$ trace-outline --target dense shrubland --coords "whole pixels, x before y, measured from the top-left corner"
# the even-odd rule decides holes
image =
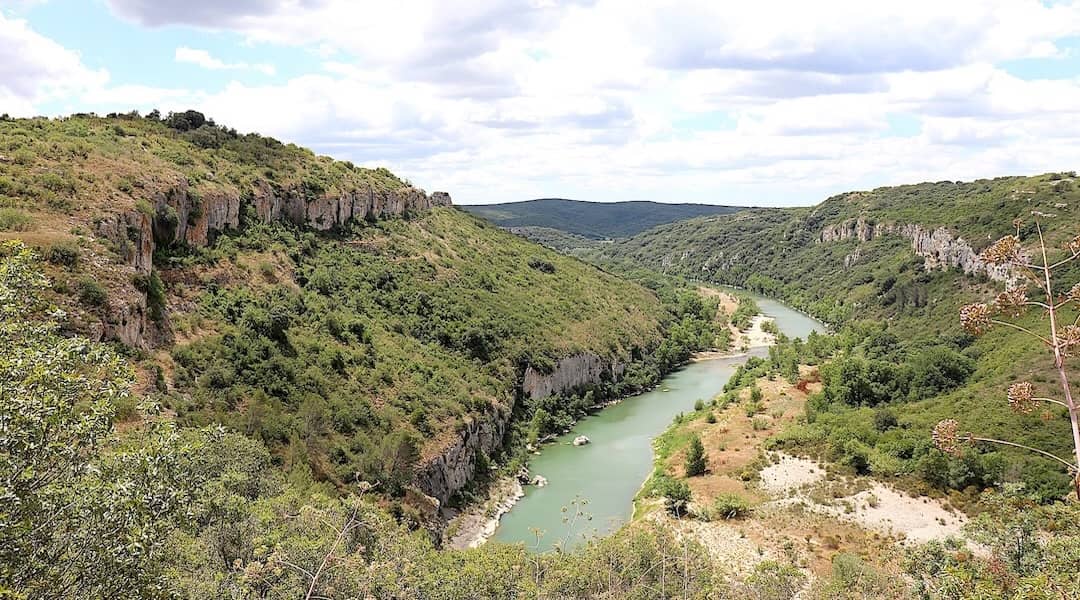
[[[628,362],[624,378],[603,381],[574,393],[516,403],[509,447],[518,452],[527,442],[561,430],[601,402],[646,388],[698,350],[712,347],[717,335],[716,303],[670,284],[654,283],[654,292],[614,278],[579,262],[539,248],[452,209],[438,209],[409,222],[389,221],[357,226],[339,242],[278,224],[251,224],[238,235],[221,237],[210,248],[159,257],[159,267],[176,292],[195,302],[197,309],[174,317],[180,334],[193,340],[173,348],[171,390],[163,401],[184,425],[220,423],[253,436],[275,449],[275,462],[291,465],[306,463],[320,478],[342,486],[358,479],[381,483],[380,491],[400,495],[427,443],[464,425],[467,418],[486,418],[513,403],[515,381],[528,364],[543,371],[562,357],[585,351]],[[207,284],[187,285],[189,272],[201,273]],[[226,278],[218,274],[236,269],[250,274]]]

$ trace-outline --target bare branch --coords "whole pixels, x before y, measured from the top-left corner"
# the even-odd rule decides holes
[[[1025,445],[998,439],[978,437],[973,436],[968,439],[976,441],[992,443],[1023,449],[1036,453],[1056,461],[1064,465],[1074,472],[1080,472],[1080,467],[1069,462],[1053,454],[1030,446]]]
[[[1041,341],[1051,347],[1053,347],[1052,341],[1026,328],[1009,322],[996,319],[991,319],[992,323],[1012,328],[1025,333]]]

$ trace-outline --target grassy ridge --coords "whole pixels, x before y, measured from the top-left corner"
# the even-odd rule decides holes
[[[560,199],[538,199],[526,201],[485,205],[469,205],[465,209],[502,227],[547,228],[595,240],[622,238],[631,236],[661,224],[704,215],[728,214],[738,211],[741,207],[695,204],[672,204],[642,201],[602,203]]]
[[[240,229],[221,233],[204,249],[175,244],[156,248],[151,274],[135,274],[122,248],[92,233],[98,220],[109,213],[146,209],[155,199],[183,186],[196,199],[218,193],[243,198],[257,185],[299,191],[314,199],[368,186],[393,192],[408,184],[384,169],[365,169],[254,134],[242,135],[189,111],[160,119],[126,115],[0,121],[0,237],[20,239],[37,248],[52,284],[46,296],[67,311],[66,329],[89,333],[143,296],[154,319],[175,333],[175,344],[136,358],[144,369],[137,388],[161,400],[183,425],[224,424],[266,443],[279,465],[311,472],[316,480],[339,488],[359,478],[379,483],[379,490],[399,496],[418,464],[444,450],[471,423],[507,413],[514,402],[516,382],[527,365],[549,370],[560,357],[585,352],[633,363],[629,383],[601,382],[593,394],[619,393],[654,381],[710,335],[696,333],[702,311],[685,311],[676,295],[656,292],[531,243],[455,208],[442,208],[408,218],[356,223],[332,232],[318,233],[283,223],[263,223],[252,214],[240,214]],[[548,401],[544,407],[555,423],[574,418],[585,408],[573,394]],[[517,406],[513,427],[529,425],[537,406]],[[120,420],[137,417],[134,399],[119,409]]]

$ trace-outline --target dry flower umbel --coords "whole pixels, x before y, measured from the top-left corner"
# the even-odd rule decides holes
[[[1028,299],[1026,289],[1018,286],[1001,293],[995,298],[994,306],[999,312],[1011,317],[1018,317],[1026,310]]]
[[[932,432],[932,438],[934,446],[944,453],[954,456],[960,455],[960,440],[958,434],[958,422],[953,419],[946,419],[937,423]]]
[[[1014,235],[1010,235],[1002,238],[985,249],[981,254],[981,258],[986,262],[997,265],[1001,265],[1019,261],[1021,257],[1021,250],[1020,239]]]
[[[992,311],[986,304],[980,303],[976,303],[963,306],[960,311],[960,321],[964,329],[973,335],[978,335],[983,333],[990,328],[991,324]]]
[[[1033,385],[1028,381],[1012,384],[1008,389],[1007,395],[1010,408],[1016,412],[1026,414],[1033,412],[1038,405],[1038,400],[1034,399]]]

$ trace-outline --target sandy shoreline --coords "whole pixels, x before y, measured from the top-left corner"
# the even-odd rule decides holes
[[[504,477],[493,484],[487,500],[482,503],[470,506],[451,520],[450,527],[456,528],[456,532],[446,542],[446,546],[453,549],[466,549],[480,546],[493,536],[498,527],[501,517],[513,507],[524,494],[523,487],[516,477]]]
[[[751,349],[773,346],[776,342],[776,336],[763,330],[764,323],[775,321],[773,318],[762,315],[757,315],[752,318],[750,327],[745,331],[741,331],[732,326],[729,326],[733,334],[731,348],[727,350],[713,350],[697,352],[691,358],[691,362],[695,362],[725,358],[735,358],[746,356]]]

